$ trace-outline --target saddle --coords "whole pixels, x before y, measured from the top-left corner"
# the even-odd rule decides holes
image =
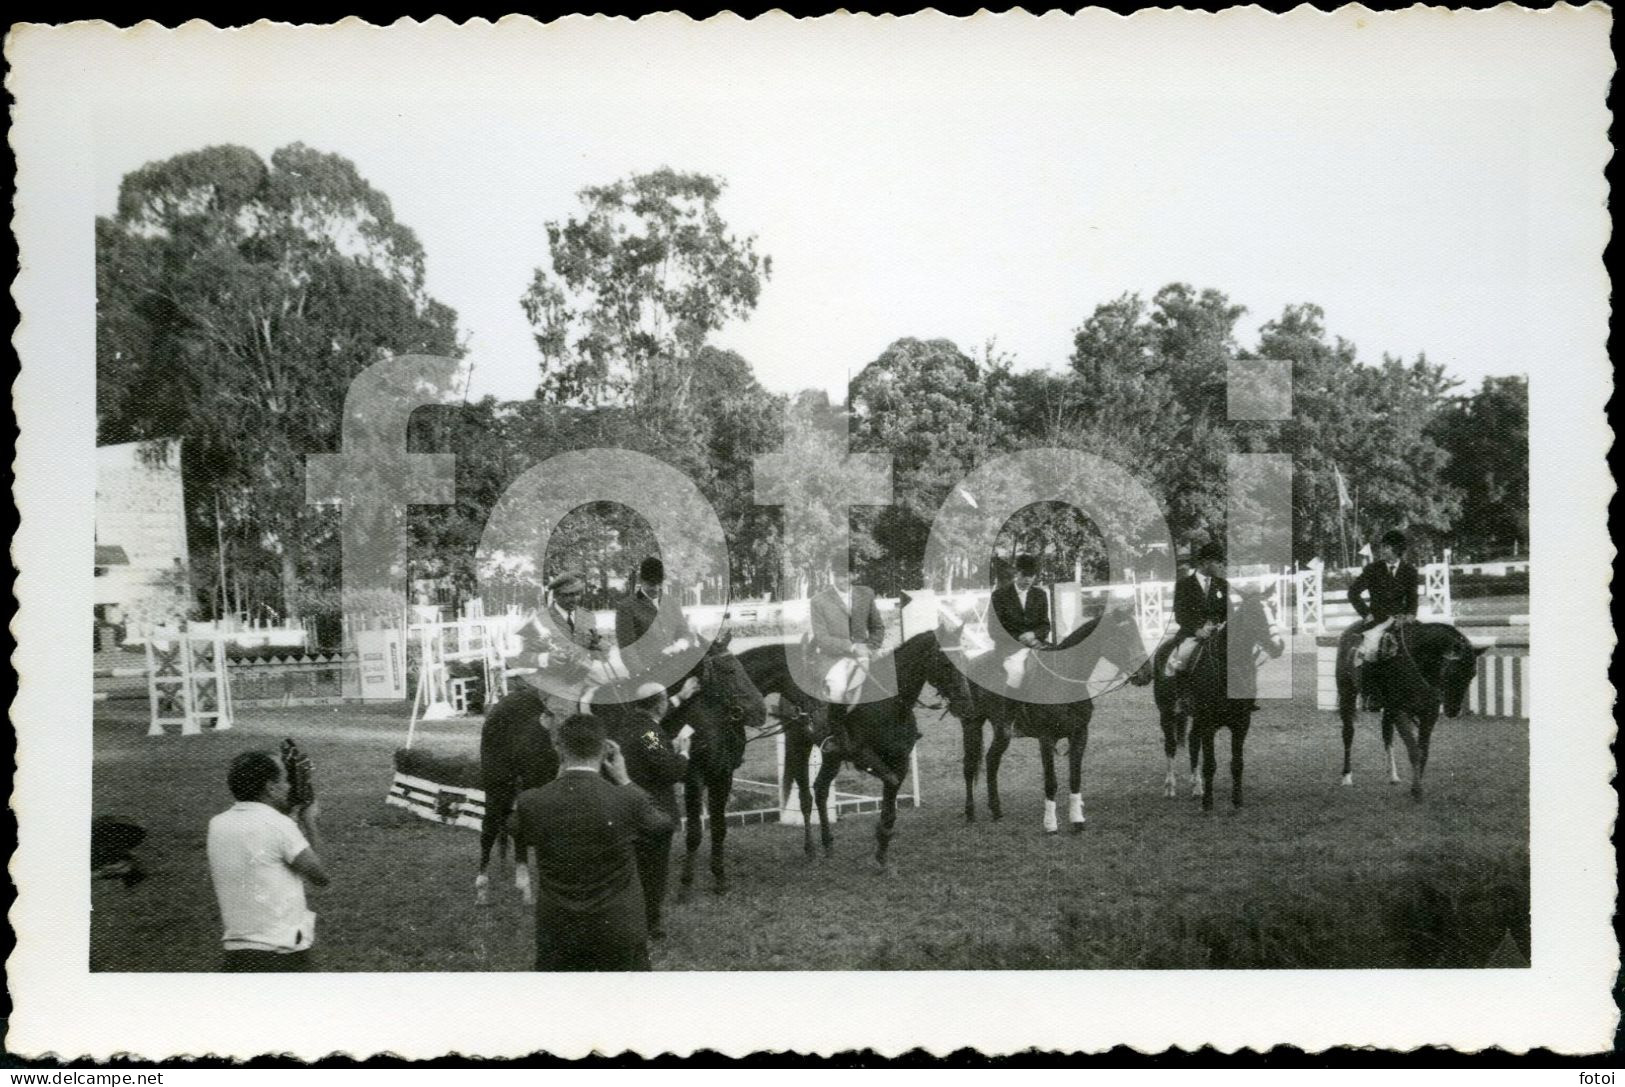
[[[1376,651],[1370,661],[1384,661],[1393,659],[1399,656],[1404,648],[1401,641],[1402,630],[1414,622],[1407,617],[1396,617],[1384,631],[1379,639]]]

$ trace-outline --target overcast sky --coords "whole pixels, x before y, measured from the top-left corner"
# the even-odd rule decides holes
[[[992,336],[1024,366],[1063,366],[1075,329],[1099,302],[1177,281],[1223,290],[1249,311],[1240,328],[1243,345],[1288,302],[1320,303],[1330,331],[1356,342],[1364,360],[1423,352],[1464,380],[1527,370],[1540,344],[1541,292],[1530,288],[1529,233],[1542,227],[1528,184],[1536,57],[1463,39],[1418,61],[1419,35],[1380,37],[1254,34],[1245,47],[1214,28],[1156,39],[1118,20],[1086,33],[1063,22],[926,24],[856,20],[799,34],[738,25],[659,38],[638,28],[576,25],[542,47],[502,48],[499,30],[469,35],[463,55],[445,59],[390,41],[365,62],[312,47],[274,50],[246,65],[228,49],[149,57],[101,112],[96,139],[97,210],[111,212],[121,176],[144,163],[212,143],[242,143],[264,154],[295,140],[351,158],[425,244],[431,293],[455,308],[472,352],[475,393],[528,396],[537,381],[536,356],[517,300],[547,251],[544,224],[578,212],[577,190],[661,165],[725,177],[724,218],[774,260],[756,313],[714,337],[747,357],[770,390],[819,385],[840,393],[848,377],[899,336],[948,337],[970,351]]]

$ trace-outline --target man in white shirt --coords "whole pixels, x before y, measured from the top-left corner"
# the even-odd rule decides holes
[[[234,758],[226,780],[237,803],[210,819],[206,851],[223,923],[224,969],[229,972],[312,970],[315,915],[306,906],[304,881],[323,887],[330,881],[311,844],[318,840],[315,800],[288,813],[287,799],[273,788],[283,776],[279,762],[269,751],[249,751]]]

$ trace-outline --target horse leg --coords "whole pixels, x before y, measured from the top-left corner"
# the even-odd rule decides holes
[[[965,792],[964,820],[968,823],[975,822],[976,810],[974,798],[974,786],[981,769],[982,755],[981,743],[984,723],[974,717],[961,722],[962,734],[962,763]]]
[[[1200,799],[1205,795],[1200,768],[1200,763],[1203,747],[1203,740],[1201,734],[1193,717],[1185,717],[1188,747],[1189,751],[1191,780],[1191,797]]]
[[[993,733],[987,752],[987,773],[988,807],[991,818],[995,821],[1002,819],[1002,806],[998,785],[999,770],[1004,756],[1010,745],[1012,736],[1012,724],[1007,720],[993,720]]]
[[[819,817],[821,842],[826,855],[833,854],[834,840],[828,812],[828,799],[831,786],[840,769],[840,757],[833,755],[825,758],[813,786],[814,795]]]
[[[1421,760],[1420,742],[1417,736],[1415,727],[1407,712],[1384,709],[1384,718],[1392,716],[1394,726],[1406,749],[1412,772],[1411,796],[1419,801],[1423,795],[1420,764]]]
[[[710,782],[707,795],[709,810],[711,846],[711,871],[713,876],[715,893],[722,894],[728,889],[728,878],[726,869],[725,843],[727,831],[726,808],[732,785],[732,774],[719,775]]]
[[[1415,782],[1420,789],[1428,761],[1432,734],[1437,721],[1437,710],[1429,709],[1418,716],[1418,756]]]
[[[488,905],[490,901],[488,868],[493,848],[500,840],[506,852],[506,839],[503,835],[514,793],[508,784],[493,784],[486,789],[487,802],[481,828],[479,869],[475,881],[475,900],[477,905]]]
[[[1216,770],[1216,755],[1215,751],[1216,729],[1211,721],[1196,718],[1193,722],[1193,732],[1201,748],[1202,768],[1201,800],[1203,811],[1211,811],[1213,807],[1213,782]]]
[[[685,896],[694,881],[695,857],[700,847],[702,835],[701,812],[703,800],[702,785],[696,773],[690,773],[684,783],[685,841],[685,852],[680,874],[680,889]]]
[[[792,777],[797,790],[802,819],[805,856],[812,857],[816,853],[812,833],[812,817],[813,799],[810,774],[811,735],[809,731],[804,737],[800,736],[787,740],[786,757],[790,764]]]
[[[1046,834],[1054,834],[1058,832],[1058,824],[1056,806],[1056,796],[1058,785],[1055,764],[1055,741],[1047,735],[1039,740],[1044,779],[1045,802],[1044,800],[1043,829]]]
[[[1394,724],[1392,719],[1385,713],[1382,718],[1381,725],[1381,733],[1388,765],[1390,784],[1398,784],[1402,782],[1394,749]]]
[[[883,786],[881,809],[876,829],[876,851],[874,857],[876,864],[881,871],[889,874],[890,868],[888,856],[890,843],[894,833],[897,811],[897,801],[902,774],[897,774],[899,784],[894,785],[888,780]],[[904,762],[905,771],[908,763]]]
[[[1069,738],[1068,751],[1069,777],[1069,822],[1073,833],[1080,833],[1084,830],[1085,820],[1081,788],[1082,782],[1082,760],[1087,744],[1088,734],[1087,725],[1083,725]]]
[[[1244,762],[1243,750],[1250,721],[1245,716],[1231,725],[1231,764],[1232,790],[1232,806],[1238,808],[1243,805],[1242,781]]]
[[[1353,695],[1345,695],[1340,689],[1339,694],[1338,707],[1341,720],[1341,733],[1343,745],[1343,763],[1341,783],[1344,786],[1353,786],[1351,755],[1355,735],[1357,711]]]
[[[1177,787],[1176,758],[1178,751],[1179,737],[1176,732],[1177,717],[1168,709],[1159,709],[1159,725],[1163,738],[1163,748],[1167,763],[1164,785],[1164,797],[1175,797]]]

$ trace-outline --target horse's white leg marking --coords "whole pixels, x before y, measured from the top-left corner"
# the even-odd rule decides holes
[[[490,904],[489,881],[488,873],[482,871],[475,876],[475,897],[476,905],[486,905]]]
[[[1177,787],[1177,779],[1175,767],[1176,759],[1171,756],[1168,761],[1168,765],[1164,783],[1164,797],[1175,797]]]
[[[520,891],[523,902],[527,905],[533,904],[531,884],[528,865],[523,861],[517,861],[515,869],[515,886]]]
[[[1047,833],[1058,833],[1057,809],[1055,800],[1046,799],[1044,803],[1043,830]]]
[[[1342,774],[1341,785],[1346,786],[1353,786],[1353,776],[1352,772]]]
[[[1396,757],[1391,743],[1387,745],[1386,752],[1388,757],[1389,769],[1389,780],[1391,784],[1399,784],[1402,780],[1398,768]]]
[[[1083,809],[1082,793],[1070,793],[1069,798],[1069,822],[1073,824],[1081,824],[1086,821]]]

